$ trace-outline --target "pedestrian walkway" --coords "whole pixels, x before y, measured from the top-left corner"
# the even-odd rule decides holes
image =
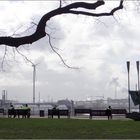
[[[111,120],[132,120],[130,119],[125,117],[125,115],[113,115],[113,119]],[[70,119],[84,119],[89,120],[89,115],[79,115],[75,116],[70,116]],[[107,116],[93,116],[91,120],[108,120]],[[48,115],[43,116],[45,117],[41,117],[38,115],[31,115],[30,118],[37,118],[44,119],[48,119]],[[1,115],[0,113],[0,118],[8,118],[8,116],[6,115]],[[60,117],[62,118],[66,118],[67,120],[67,117],[63,116]],[[58,119],[58,117],[56,116],[53,117],[56,119]]]
[[[125,115],[114,115],[112,120],[132,120],[130,119],[125,117]],[[71,116],[70,119],[84,119],[89,120],[89,116],[85,115],[80,115],[78,116]],[[96,116],[91,119],[92,120],[108,120],[107,116]],[[31,118],[37,118],[48,119],[48,116],[41,117],[37,115],[31,115]],[[61,118],[66,118],[67,120],[67,117],[61,116]],[[56,116],[53,118],[57,119],[59,117]]]

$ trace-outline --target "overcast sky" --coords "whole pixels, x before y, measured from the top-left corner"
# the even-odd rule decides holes
[[[60,59],[51,49],[48,43],[48,38],[46,37],[31,45],[27,45],[19,47],[19,51],[28,57],[34,64],[38,64],[36,67],[36,101],[38,101],[39,93],[41,100],[48,101],[52,100],[54,101],[62,99],[85,100],[107,98],[127,98],[127,76],[126,61],[131,61],[131,89],[136,89],[137,80],[136,61],[140,59],[140,17],[139,12],[135,5],[131,1],[127,2],[124,9],[116,13],[114,17],[102,17],[98,18],[72,15],[64,15],[58,16],[50,20],[47,24],[46,32],[50,33],[52,37],[52,43],[68,65],[80,68],[78,69],[70,69],[64,66]],[[6,1],[0,1],[0,35],[9,35],[20,36],[27,34],[31,34],[36,27],[28,28],[33,26],[32,22],[37,23],[42,15],[59,6],[58,1],[49,2],[47,1],[12,1],[14,2]],[[6,59],[4,66],[4,71],[0,71],[0,90],[8,90],[8,99],[32,102],[32,79],[33,69],[31,64],[24,60],[24,57],[16,52],[14,53],[12,48],[8,47]],[[98,11],[103,10],[108,10],[113,6],[119,2],[117,1],[107,1],[107,7],[102,6]],[[4,54],[4,46],[0,47],[1,62]]]

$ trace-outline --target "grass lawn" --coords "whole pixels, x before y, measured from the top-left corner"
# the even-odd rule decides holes
[[[127,139],[131,138],[132,139],[139,139],[140,137],[140,123],[139,121],[123,120],[125,121],[119,120],[110,120],[112,121],[104,120],[95,120],[65,119],[18,119],[0,118],[0,139],[22,139],[26,138],[41,139],[70,139],[89,139],[87,138],[96,139],[114,139],[112,138],[121,139],[119,138]]]

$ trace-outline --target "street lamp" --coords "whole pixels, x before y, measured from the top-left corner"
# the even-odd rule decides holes
[[[128,78],[128,102],[129,114],[130,112],[130,92],[129,94],[130,88],[130,73],[129,75],[130,69],[130,61],[127,61],[127,66]]]
[[[136,61],[137,70],[138,78],[138,91],[139,89],[139,61]]]
[[[34,64],[32,64],[33,70],[33,103],[35,103],[35,87],[36,75],[36,65]]]
[[[40,63],[34,64],[32,61],[33,73],[33,103],[35,103],[35,94],[36,90],[35,92],[36,80],[36,66]]]
[[[138,93],[140,89],[139,84],[139,61],[136,61],[137,70],[138,78]],[[139,113],[140,111],[140,104],[139,106]]]

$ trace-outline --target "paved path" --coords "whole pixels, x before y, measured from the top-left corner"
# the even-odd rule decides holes
[[[127,118],[123,115],[117,115],[113,116],[113,119],[111,120],[132,120],[128,118]],[[74,119],[88,119],[90,118],[86,115],[87,116],[83,115],[79,115],[81,116],[72,116],[69,118]],[[107,120],[109,119],[105,116],[96,116],[91,119],[93,120]],[[41,118],[44,119],[42,118],[46,119],[49,117],[47,116],[42,117],[33,115],[33,116],[30,117],[33,118]],[[57,117],[58,116],[54,116],[55,120]],[[63,117],[63,116],[60,118],[66,118],[68,117]]]
[[[113,115],[113,119],[111,120],[132,120],[130,119],[125,117],[125,115]],[[89,119],[89,116],[87,115],[80,115],[78,116],[72,116],[69,118],[74,119]],[[96,116],[92,117],[92,120],[108,120],[107,117],[108,116]],[[31,115],[31,118],[39,118],[46,119],[49,117],[47,115],[43,117],[41,117],[38,115]],[[6,115],[0,115],[0,118],[8,118],[8,116]],[[62,117],[60,118],[68,118],[66,117],[60,116]],[[54,116],[54,118],[57,118],[57,116]]]

